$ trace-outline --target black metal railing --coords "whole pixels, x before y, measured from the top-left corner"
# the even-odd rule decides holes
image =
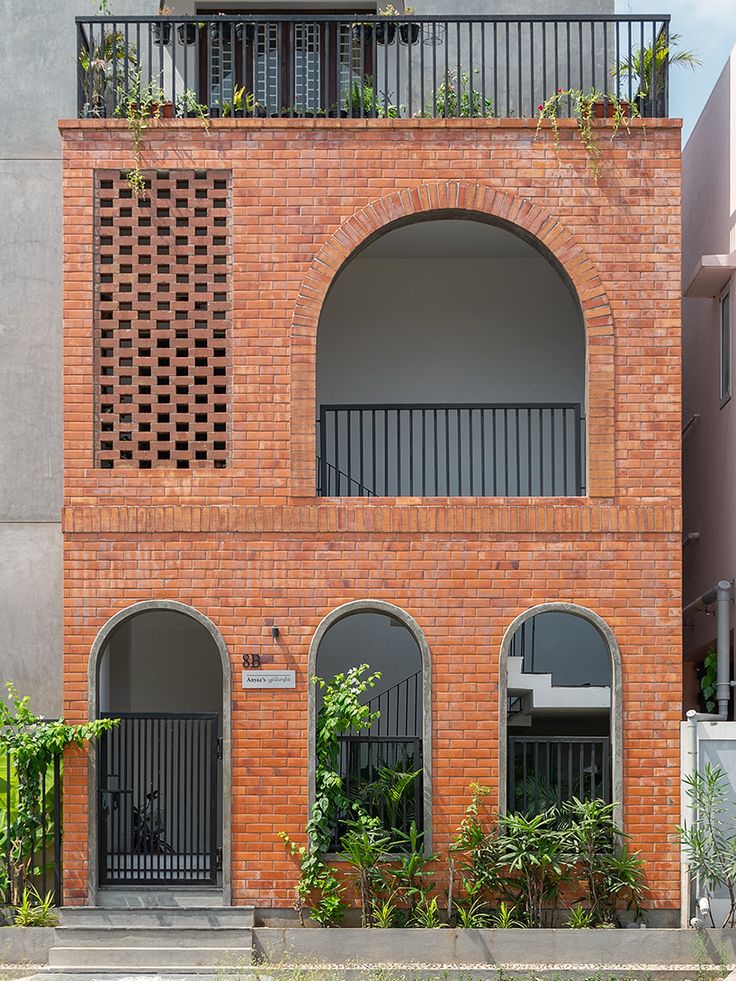
[[[419,671],[370,698],[366,703],[371,713],[379,712],[378,718],[369,731],[370,736],[404,736],[417,738],[422,729],[423,707],[423,685],[422,672]]]
[[[100,883],[105,885],[166,884],[216,884],[218,868],[218,763],[219,755],[218,718],[217,714],[139,713],[115,713],[121,724],[101,735],[98,750],[98,836]]]
[[[221,115],[400,117],[534,117],[539,104],[562,89],[597,93],[603,101],[615,97],[627,100],[643,117],[668,115],[669,16],[408,16],[265,14],[77,18],[78,112],[81,116],[113,115],[131,101],[182,116]],[[572,99],[559,106],[559,115],[572,115]]]
[[[609,737],[564,737],[560,736],[526,737],[511,736],[508,741],[508,807],[510,811],[534,814],[573,799],[601,799],[611,802],[610,741]]]
[[[44,897],[49,891],[53,892],[55,905],[60,906],[63,902],[62,827],[62,754],[57,754],[47,769],[41,774],[37,800],[34,801],[32,824],[37,824],[37,830],[28,837],[26,822],[19,809],[18,779],[12,756],[7,754],[0,757],[0,904],[10,904],[21,899],[25,888],[34,888]]]
[[[407,833],[413,821],[421,833],[423,829],[423,763],[421,738],[371,735],[346,735],[340,737],[338,768],[346,795],[353,800],[358,800],[369,814],[379,817],[384,827]],[[340,814],[333,836],[332,851],[339,851],[340,840],[346,829],[345,816]],[[416,774],[412,780],[407,780],[403,792],[391,795],[386,792],[389,788],[397,789],[403,775]]]
[[[580,496],[584,494],[584,433],[580,403],[498,404],[461,404],[321,405],[318,422],[319,496]]]

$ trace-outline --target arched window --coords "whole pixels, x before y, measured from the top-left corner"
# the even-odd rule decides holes
[[[321,310],[317,339],[318,490],[322,496],[577,496],[585,494],[586,342],[581,308],[568,279],[541,244],[515,226],[448,213],[390,226],[350,258],[336,278]]]
[[[501,802],[509,810],[532,814],[575,797],[582,799],[601,798],[610,802],[621,803],[620,700],[620,657],[613,634],[601,618],[587,609],[567,604],[545,604],[524,613],[514,621],[503,641],[501,660]]]
[[[347,603],[324,618],[315,633],[310,650],[310,677],[315,675],[327,681],[352,668],[368,663],[371,672],[380,672],[381,676],[375,687],[365,693],[364,699],[378,716],[370,729],[343,734],[340,739],[339,771],[348,794],[393,827],[406,832],[413,820],[428,842],[430,827],[431,791],[431,672],[429,650],[422,631],[413,619],[399,608],[382,601]],[[320,689],[310,686],[309,724],[310,804],[314,793],[314,772],[316,761],[315,733],[320,704]],[[418,773],[388,814],[382,789],[396,783],[401,774],[414,772]],[[337,848],[341,829],[337,822],[333,844]]]

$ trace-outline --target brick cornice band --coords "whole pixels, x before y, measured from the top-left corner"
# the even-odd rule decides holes
[[[480,534],[631,534],[651,533],[672,534],[680,531],[679,508],[669,505],[555,505],[479,504],[368,504],[353,501],[343,504],[266,506],[262,505],[238,506],[199,505],[156,506],[67,506],[63,513],[64,534],[107,533],[115,534],[214,533],[319,534],[331,533],[380,534],[422,533],[454,536]]]

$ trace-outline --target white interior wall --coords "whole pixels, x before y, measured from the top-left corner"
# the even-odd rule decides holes
[[[166,610],[155,610],[138,614],[121,623],[112,634],[100,670],[100,702],[102,711],[123,712],[208,712],[222,714],[222,675],[219,655],[209,634],[199,623],[183,614]]]
[[[421,658],[418,646],[411,632],[402,624],[385,615],[371,612],[352,614],[334,624],[326,633],[320,644],[317,656],[317,675],[327,680],[337,674],[366,663],[370,666],[371,672],[380,671],[381,679],[371,693],[372,697],[390,688],[421,669]]]
[[[538,253],[509,232],[476,222],[450,220],[424,222],[388,233],[354,259],[339,276],[323,307],[318,336],[317,385],[318,403],[383,402],[583,402],[585,394],[585,344],[580,315],[571,294],[554,268]],[[466,250],[458,249],[456,240],[460,231],[471,237]],[[449,254],[442,255],[444,241]]]

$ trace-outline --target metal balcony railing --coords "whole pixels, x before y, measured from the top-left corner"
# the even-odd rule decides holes
[[[601,799],[611,803],[610,739],[606,737],[573,737],[553,736],[525,737],[511,736],[508,741],[508,798],[510,811],[535,814],[554,805],[559,805],[575,797],[582,800]]]
[[[644,117],[668,115],[669,16],[461,16],[281,15],[265,14],[77,18],[78,112],[80,116],[126,115],[127,105],[150,106],[155,114],[170,115],[407,118],[534,117],[539,104],[561,89],[598,93],[603,102],[614,97],[626,100]],[[563,100],[558,115],[572,115],[573,100]]]
[[[584,496],[584,424],[580,403],[488,404],[397,404],[321,405],[318,423],[318,496],[413,496],[429,497],[462,496]]]

